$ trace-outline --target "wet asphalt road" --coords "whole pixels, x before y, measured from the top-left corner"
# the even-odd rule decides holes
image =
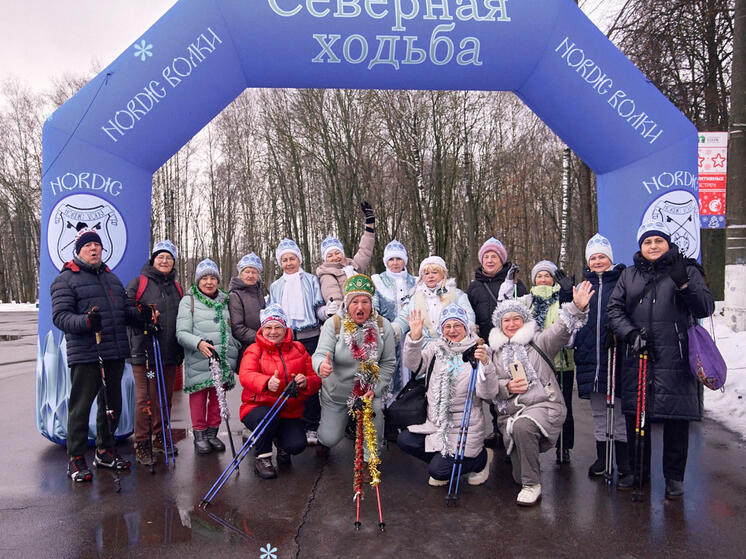
[[[177,395],[173,416],[180,453],[174,470],[166,471],[161,459],[154,476],[141,465],[122,475],[122,492],[116,495],[110,471],[95,471],[93,483],[74,485],[65,477],[66,449],[44,439],[34,427],[35,345],[36,326],[34,313],[0,313],[0,335],[21,334],[18,340],[0,341],[0,423],[2,430],[0,461],[0,557],[66,558],[89,557],[261,557],[268,543],[276,558],[417,557],[443,558],[700,557],[746,557],[746,447],[742,439],[710,420],[692,425],[684,501],[665,502],[660,457],[661,431],[653,427],[653,481],[641,504],[586,476],[595,453],[588,401],[575,400],[576,442],[571,465],[556,466],[553,451],[542,456],[543,501],[528,510],[514,505],[517,491],[500,449],[492,466],[490,479],[482,487],[461,486],[459,507],[445,508],[446,488],[429,488],[425,465],[391,447],[382,451],[383,482],[380,486],[386,532],[379,532],[375,495],[368,490],[361,509],[362,530],[355,532],[352,493],[352,441],[344,440],[326,461],[308,449],[274,480],[260,481],[253,473],[253,456],[245,459],[239,476],[232,477],[208,509],[212,517],[195,507],[231,458],[229,452],[197,457],[185,429],[189,426],[187,400],[183,393]],[[229,396],[235,416],[231,423],[237,445],[241,444],[237,412],[240,395],[236,389]],[[119,451],[135,462],[130,440],[120,444]]]

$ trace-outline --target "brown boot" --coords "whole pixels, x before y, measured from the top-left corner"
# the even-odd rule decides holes
[[[135,455],[136,461],[140,464],[148,466],[152,465],[156,463],[156,458],[150,446],[147,441],[139,441],[134,443]]]
[[[256,457],[254,468],[256,475],[263,479],[273,479],[277,477],[277,472],[272,463],[271,457],[271,453],[265,454]]]

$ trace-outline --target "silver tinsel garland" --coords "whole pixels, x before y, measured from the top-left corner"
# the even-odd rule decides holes
[[[218,360],[211,358],[209,360],[209,365],[215,389],[217,394],[221,417],[225,420],[231,419],[227,403],[226,392],[223,386],[222,377],[222,371]]]

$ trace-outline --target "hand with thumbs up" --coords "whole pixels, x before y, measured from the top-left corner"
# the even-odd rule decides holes
[[[275,369],[273,376],[268,380],[267,385],[267,389],[271,392],[277,392],[279,388],[280,384],[279,372]]]
[[[333,368],[331,360],[331,353],[327,352],[326,358],[320,365],[318,373],[321,378],[327,378],[333,372]]]

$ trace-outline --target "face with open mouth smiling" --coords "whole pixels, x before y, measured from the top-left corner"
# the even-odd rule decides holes
[[[357,295],[352,298],[348,305],[348,311],[351,318],[356,324],[361,325],[369,318],[372,312],[372,299],[367,295]]]

